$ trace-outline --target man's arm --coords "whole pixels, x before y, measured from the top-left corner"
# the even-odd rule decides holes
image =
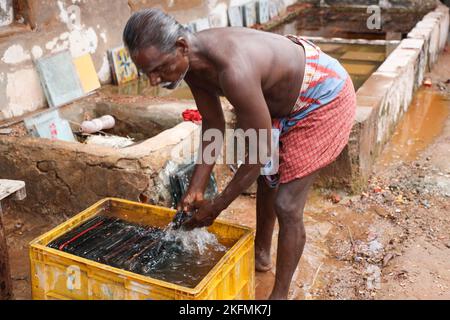
[[[259,145],[253,148],[258,154],[269,154],[270,150],[271,118],[262,90],[259,76],[249,70],[241,70],[232,69],[224,72],[221,76],[221,85],[225,95],[234,107],[236,114],[239,128],[245,131],[249,129],[255,130],[259,141],[259,130],[264,129],[267,135],[266,139],[267,145]],[[197,212],[190,220],[185,223],[185,227],[188,229],[210,225],[222,210],[226,209],[240,194],[250,187],[253,182],[259,177],[261,168],[266,163],[249,164],[246,158],[246,162],[240,166],[232,180],[222,193],[210,202],[204,202]]]
[[[257,155],[270,153],[270,135],[272,127],[271,118],[262,90],[259,76],[250,71],[238,70],[233,69],[223,73],[221,81],[223,89],[226,96],[235,109],[238,123],[238,127],[245,131],[249,129],[256,130],[259,143],[260,139],[260,129],[265,130],[267,145],[259,145],[252,149],[257,152]],[[218,206],[222,211],[229,206],[239,195],[250,187],[256,180],[260,174],[261,167],[266,163],[249,164],[246,156],[246,161],[237,171],[234,177],[224,191],[220,194],[216,200]]]
[[[195,100],[198,109],[202,117],[202,136],[209,129],[217,129],[222,132],[223,136],[225,129],[225,122],[220,100],[218,96],[194,85],[188,83]],[[188,189],[181,203],[179,204],[178,209],[181,209],[187,212],[192,210],[192,207],[196,201],[202,200],[204,192],[210,180],[210,175],[215,164],[208,164],[202,159],[198,159],[198,163],[195,167]],[[208,145],[214,142],[206,142],[201,139],[201,150],[205,150]],[[202,157],[201,151],[198,156]]]

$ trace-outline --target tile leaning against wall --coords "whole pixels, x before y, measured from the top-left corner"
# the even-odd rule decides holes
[[[127,0],[114,0],[114,6],[111,5],[111,0],[102,0],[79,2],[69,0],[51,1],[41,0],[27,1],[31,11],[29,24],[35,27],[35,30],[13,34],[0,40],[0,121],[23,115],[29,112],[44,108],[47,104],[34,63],[36,59],[68,49],[74,59],[88,53],[92,55],[94,66],[101,83],[110,83],[111,76],[107,54],[107,50],[121,45],[123,28],[131,13]],[[68,16],[75,16],[77,19],[70,20]],[[23,95],[24,90],[28,93]]]

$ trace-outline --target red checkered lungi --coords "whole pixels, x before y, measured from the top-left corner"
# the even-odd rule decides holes
[[[280,150],[279,183],[287,183],[293,180],[307,176],[333,162],[339,155],[347,144],[354,121],[356,106],[356,96],[352,80],[348,77],[342,90],[338,96],[331,102],[313,111],[301,120],[286,133],[280,137]]]

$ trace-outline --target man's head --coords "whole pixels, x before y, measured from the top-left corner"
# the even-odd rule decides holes
[[[157,9],[146,9],[134,13],[129,20],[124,30],[123,37],[125,45],[128,49],[133,60],[139,69],[147,75],[150,80],[151,85],[155,86],[161,84],[165,87],[171,89],[177,87],[186,74],[189,68],[189,61],[188,56],[189,48],[187,40],[189,37],[190,32],[176,21],[174,18]]]

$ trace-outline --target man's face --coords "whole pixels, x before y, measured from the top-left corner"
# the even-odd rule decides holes
[[[177,46],[172,53],[163,53],[158,49],[154,47],[139,50],[132,58],[139,70],[146,74],[152,86],[156,86],[166,82],[165,88],[172,89],[175,87],[176,83],[185,73],[188,67],[188,63],[186,55],[183,54],[183,48]]]

